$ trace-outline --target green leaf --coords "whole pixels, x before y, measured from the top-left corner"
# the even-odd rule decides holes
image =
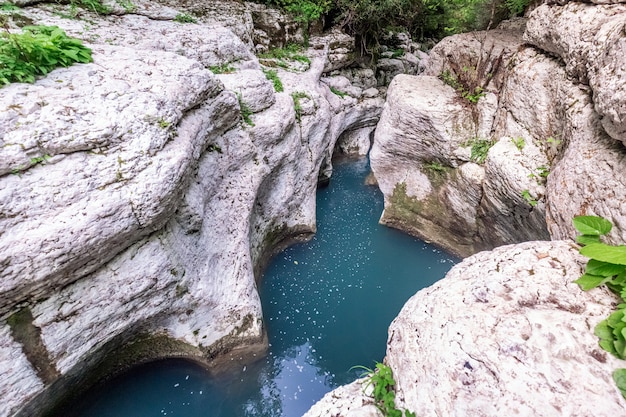
[[[613,343],[613,340],[602,340],[599,342],[599,346],[604,350],[619,358],[619,356],[617,352]]]
[[[626,265],[618,265],[611,263],[601,261],[594,259],[590,259],[586,267],[586,274],[593,275],[597,276],[610,277],[624,273],[626,270]]]
[[[621,265],[626,265],[626,246],[621,245],[619,246],[613,246],[602,243],[592,243],[580,249],[580,253],[583,255],[596,260]]]
[[[601,339],[605,340],[612,339],[613,337],[612,329],[608,324],[606,320],[604,320],[599,323],[598,323],[594,329],[594,334]]]
[[[614,312],[606,319],[608,326],[609,326],[614,329],[622,320],[624,316],[624,312],[623,310],[619,310]]]
[[[578,284],[582,290],[587,291],[591,289],[595,288],[605,283],[611,279],[611,277],[608,277],[592,275],[586,273],[586,274],[582,275],[579,279],[575,280],[574,283]]]
[[[615,382],[623,397],[626,398],[626,369],[622,368],[614,371],[612,376]]]
[[[586,245],[594,243],[600,243],[600,236],[596,235],[578,235],[576,241],[581,244]]]
[[[595,235],[599,236],[609,233],[612,228],[611,222],[601,217],[595,216],[576,216],[573,220],[574,228],[584,235]]]

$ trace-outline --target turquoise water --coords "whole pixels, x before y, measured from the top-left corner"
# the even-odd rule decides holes
[[[215,379],[196,364],[180,360],[167,360],[141,366],[90,393],[74,416],[81,417],[151,417],[165,416],[188,417],[299,417],[327,392],[358,377],[361,371],[349,369],[357,364],[370,367],[384,358],[388,326],[406,301],[417,291],[443,277],[457,259],[424,242],[378,224],[383,207],[382,196],[377,188],[364,185],[364,179],[370,169],[366,160],[337,163],[330,185],[317,191],[318,232],[311,242],[292,246],[274,258],[265,272],[260,289],[270,345],[268,356],[226,377]]]

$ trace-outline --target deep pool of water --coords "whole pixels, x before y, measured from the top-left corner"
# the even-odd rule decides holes
[[[269,354],[258,362],[246,366],[227,377],[212,378],[200,366],[181,360],[167,360],[140,366],[88,394],[83,404],[76,409],[75,417],[154,417],[165,416],[188,417],[299,417],[327,392],[358,377],[361,371],[350,368],[356,365],[372,366],[384,358],[388,326],[406,301],[418,290],[442,278],[457,259],[424,242],[378,224],[383,207],[382,195],[377,188],[364,185],[364,180],[369,171],[367,160],[336,163],[330,186],[318,190],[317,201],[318,231],[312,241],[290,247],[272,260],[263,277],[260,289],[270,345]]]

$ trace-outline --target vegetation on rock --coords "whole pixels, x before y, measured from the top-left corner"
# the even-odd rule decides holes
[[[586,266],[585,273],[575,282],[584,290],[589,290],[604,284],[622,300],[617,306],[617,310],[595,326],[594,332],[600,339],[599,345],[606,351],[621,359],[626,359],[626,245],[613,246],[601,242],[601,237],[609,233],[612,228],[612,223],[602,217],[592,216],[576,216],[573,221],[575,227],[582,235],[577,238],[578,243],[584,245],[580,250],[581,254],[590,258]],[[613,374],[613,378],[622,394],[626,399],[626,368],[616,369]]]
[[[529,0],[257,0],[262,3],[278,6],[294,15],[295,19],[303,23],[308,27],[310,23],[323,18],[327,23],[339,24],[350,34],[355,36],[365,50],[378,45],[380,37],[388,32],[408,32],[416,39],[420,40],[430,38],[438,39],[451,34],[482,29],[493,26],[502,19],[522,14],[529,4]]]
[[[0,34],[0,83],[0,87],[13,82],[34,82],[37,75],[45,75],[52,70],[58,67],[66,67],[76,63],[87,63],[92,61],[91,50],[83,45],[80,40],[68,37],[63,30],[55,26],[24,26],[22,33],[10,33],[5,25],[5,31]]]
[[[365,389],[372,385],[372,394],[376,406],[382,413],[385,417],[415,417],[415,413],[405,410],[404,412],[396,407],[395,400],[395,392],[394,390],[395,382],[391,368],[383,363],[376,363],[376,371],[364,366],[359,366],[353,367],[365,370],[365,374],[369,379]]]

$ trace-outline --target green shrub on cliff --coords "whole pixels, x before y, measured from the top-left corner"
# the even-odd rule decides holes
[[[0,87],[13,82],[34,82],[37,75],[45,75],[52,70],[58,67],[66,67],[76,63],[86,63],[92,61],[91,50],[83,45],[80,40],[69,38],[62,30],[55,26],[28,26],[23,28],[23,32],[18,34],[11,33],[7,30],[0,33]]]

